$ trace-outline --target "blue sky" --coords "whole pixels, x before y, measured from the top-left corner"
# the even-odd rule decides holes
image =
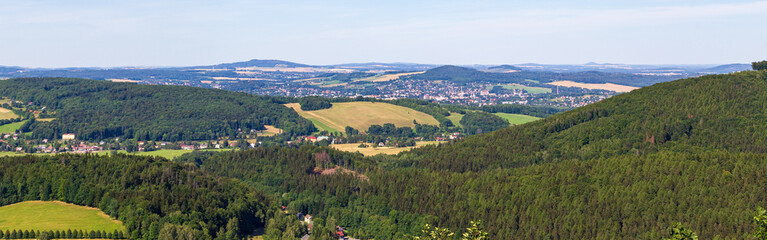
[[[511,64],[520,63],[577,64],[591,62],[642,64],[720,64],[767,59],[767,1],[656,0],[504,1],[477,0],[471,1],[237,1],[233,0],[185,1],[0,1],[0,65],[33,67],[140,66],[177,66],[210,64],[258,59],[279,59],[311,64],[331,64],[355,62],[410,62],[444,64]]]

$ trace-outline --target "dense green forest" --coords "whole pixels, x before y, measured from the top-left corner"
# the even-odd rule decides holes
[[[767,61],[760,61],[758,62],[754,62],[752,63],[752,67],[753,69],[758,71],[761,70],[767,70]]]
[[[751,223],[757,207],[767,205],[766,177],[767,161],[767,77],[765,72],[749,72],[707,76],[654,85],[542,120],[438,146],[421,148],[390,157],[381,155],[371,158],[324,148],[304,147],[297,149],[261,149],[217,154],[189,160],[214,173],[242,179],[245,183],[281,197],[279,201],[294,210],[312,214],[348,227],[353,237],[400,240],[406,234],[417,234],[424,222],[458,231],[473,220],[482,220],[491,239],[659,239],[668,235],[668,227],[679,221],[703,239],[749,239],[755,228]],[[358,173],[322,175],[318,173],[338,165]]]
[[[45,107],[44,114],[56,117],[52,122],[33,121],[28,129],[34,138],[44,138],[53,139],[60,138],[62,133],[75,133],[79,140],[99,140],[107,138],[120,137],[144,140],[180,141],[185,140],[208,140],[236,136],[238,130],[263,129],[263,125],[274,125],[291,135],[304,135],[315,131],[314,125],[290,109],[274,102],[268,97],[257,96],[220,90],[175,86],[156,86],[77,79],[55,78],[27,78],[0,81],[0,96]]]
[[[510,125],[508,121],[496,115],[485,112],[475,111],[473,112],[468,112],[460,121],[461,125],[463,126],[464,132],[470,135],[473,134],[481,134],[487,132],[491,132],[500,129],[508,127]]]
[[[255,228],[262,227],[271,213],[268,208],[272,200],[265,195],[242,184],[238,181],[214,176],[191,165],[174,163],[162,158],[144,157],[115,154],[111,156],[81,155],[66,155],[9,157],[0,159],[0,206],[28,200],[56,200],[99,208],[109,215],[123,222],[128,230],[131,239],[156,239],[160,236],[177,235],[189,236],[193,239],[234,239],[239,236],[252,233]]]
[[[327,109],[333,106],[329,99],[321,97],[313,96],[309,96],[311,97],[304,97],[299,100],[301,110],[308,111],[326,109]]]

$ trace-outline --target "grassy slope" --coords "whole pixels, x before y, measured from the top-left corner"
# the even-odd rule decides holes
[[[518,125],[534,121],[541,119],[541,118],[525,115],[519,114],[499,113],[494,113],[494,114],[503,118],[507,120],[510,124],[514,125]]]
[[[14,113],[10,110],[5,108],[0,108],[0,119],[11,119],[19,117],[19,116]]]
[[[371,156],[381,154],[388,154],[393,155],[407,150],[424,146],[429,145],[435,145],[440,142],[434,141],[420,141],[416,142],[416,146],[412,147],[381,147],[375,148],[371,147],[361,148],[359,147],[360,143],[338,144],[334,144],[330,146],[336,149],[348,152],[359,152],[366,156]]]
[[[392,123],[399,127],[409,126],[414,128],[413,119],[421,124],[438,125],[438,122],[431,116],[421,112],[408,108],[386,103],[356,102],[345,102],[343,103],[333,103],[333,107],[327,109],[311,111],[304,111],[300,109],[300,105],[296,103],[286,104],[286,106],[293,108],[302,116],[312,121],[319,129],[326,130],[333,132],[343,132],[346,126],[350,126],[356,129],[363,131],[367,130],[372,124],[381,125],[387,123]]]
[[[56,201],[52,202],[45,201],[29,201],[0,207],[0,230],[63,230],[74,229],[86,231],[95,230],[102,230],[108,232],[121,231],[125,231],[124,226],[118,221],[112,219],[98,209],[80,206]]]
[[[456,112],[452,112],[451,111],[450,116],[447,117],[453,124],[457,126],[462,127],[461,123],[460,125],[460,120],[463,118],[464,114],[454,113]]]
[[[19,122],[7,124],[0,126],[0,133],[12,133],[19,129],[26,121],[21,121],[23,122]]]
[[[494,113],[494,114],[507,120],[513,125],[518,125],[530,122],[535,121],[542,118],[519,114],[499,113]],[[450,119],[456,126],[462,127],[460,121],[465,115],[452,112],[451,111],[451,115],[446,118]]]

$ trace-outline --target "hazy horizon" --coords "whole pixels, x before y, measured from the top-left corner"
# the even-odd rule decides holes
[[[333,1],[318,3],[307,1],[277,2],[271,1],[139,1],[125,2],[73,1],[65,3],[54,1],[0,1],[0,32],[6,33],[0,40],[0,65],[39,68],[92,67],[133,67],[192,66],[246,61],[252,59],[274,59],[314,65],[326,65],[367,62],[472,65],[521,64],[525,63],[581,65],[590,62],[641,65],[714,65],[752,62],[767,57],[767,32],[761,31],[759,25],[767,21],[767,1],[655,0],[638,2],[605,0],[520,2],[494,1],[391,1],[384,3]]]

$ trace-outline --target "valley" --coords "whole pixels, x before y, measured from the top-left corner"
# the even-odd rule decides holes
[[[709,1],[670,0],[656,1],[301,1],[3,1],[0,15],[0,240],[501,240],[699,240],[767,240],[767,66],[764,24],[767,20],[767,0]]]
[[[666,227],[681,219],[701,237],[738,237],[753,230],[748,217],[732,218],[728,215],[747,216],[764,203],[761,170],[765,168],[764,134],[742,135],[743,131],[762,132],[761,112],[753,109],[764,109],[767,78],[762,70],[679,80],[641,88],[572,110],[505,104],[478,107],[442,104],[414,99],[383,100],[360,98],[283,98],[254,96],[225,100],[245,106],[255,99],[271,105],[264,113],[279,113],[283,107],[296,115],[286,114],[292,123],[308,122],[311,132],[297,135],[295,126],[277,121],[261,125],[231,122],[240,128],[213,139],[197,138],[169,140],[149,138],[126,127],[119,141],[94,138],[83,142],[104,149],[95,154],[12,153],[0,158],[0,202],[3,206],[28,200],[59,201],[102,209],[107,215],[124,223],[125,236],[159,236],[172,231],[207,237],[205,231],[217,231],[219,236],[247,235],[256,229],[264,229],[260,237],[267,240],[282,236],[303,237],[307,232],[305,215],[313,216],[312,236],[338,236],[332,230],[343,228],[342,234],[361,239],[401,239],[416,232],[426,223],[453,229],[465,227],[469,221],[479,220],[490,238],[608,238],[661,238]],[[69,148],[72,140],[44,139],[34,124],[53,124],[67,130],[67,109],[53,106],[71,102],[66,97],[49,100],[21,101],[8,109],[39,109],[39,115],[53,120],[37,122],[34,114],[23,115],[22,125],[3,141],[12,147],[46,145]],[[218,90],[203,90],[196,99],[214,99],[190,108],[184,100],[162,109],[169,111],[203,109],[217,99]],[[227,217],[198,211],[215,211],[201,205],[203,189],[207,200],[238,195],[242,200],[209,207],[225,209]],[[14,85],[26,89],[53,87],[64,82],[69,84],[96,83],[85,80],[63,79],[35,79],[35,86]],[[112,82],[103,88],[117,87],[128,94],[163,96],[160,86],[146,86],[140,91]],[[120,98],[92,98],[103,104],[126,103]],[[207,219],[202,227],[188,227],[195,215]],[[23,209],[9,215],[17,228],[22,221]],[[124,115],[112,113],[96,120],[107,122]],[[148,213],[129,206],[156,205]],[[26,96],[2,91],[11,100]],[[132,194],[163,196],[141,200]],[[574,225],[555,225],[567,218]],[[174,120],[171,116],[149,115],[161,119]],[[720,202],[720,192],[731,196]],[[173,91],[200,91],[185,87]],[[717,104],[701,105],[707,98]],[[23,182],[34,175],[39,181]],[[2,84],[21,84],[12,79]],[[200,197],[178,198],[175,194]],[[99,89],[86,95],[98,96]],[[442,208],[450,198],[450,208]],[[27,96],[39,99],[45,94]],[[156,202],[170,198],[174,202]],[[225,182],[212,182],[214,177]]]

